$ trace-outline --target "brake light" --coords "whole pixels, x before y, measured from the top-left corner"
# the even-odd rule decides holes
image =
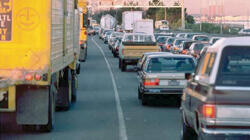
[[[202,113],[203,117],[208,118],[215,118],[216,114],[216,109],[215,105],[203,105],[202,109]]]
[[[145,80],[144,82],[144,86],[158,86],[160,81],[159,79],[153,79],[151,80]]]
[[[38,81],[42,80],[41,79],[41,75],[37,74],[35,76],[35,80]]]
[[[182,54],[187,54],[187,52],[188,51],[184,50],[183,49]]]
[[[85,30],[84,35],[87,35],[87,31],[86,32]]]
[[[169,51],[170,49],[170,45],[167,45],[166,47]]]
[[[25,80],[28,81],[34,80],[33,79],[33,75],[31,74],[26,74],[25,76]]]
[[[122,50],[122,55],[124,55],[124,50]]]
[[[83,44],[84,41],[82,40],[80,40],[80,44]]]

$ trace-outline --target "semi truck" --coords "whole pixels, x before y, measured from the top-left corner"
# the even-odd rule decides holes
[[[153,22],[153,20],[149,19],[142,19],[144,20],[139,20],[134,23],[133,29],[133,33],[144,33],[153,35],[154,31]]]
[[[156,21],[155,24],[155,29],[162,30],[169,30],[169,22],[166,20],[158,20],[160,21]]]
[[[80,62],[85,62],[87,58],[87,34],[88,22],[89,22],[88,18],[87,1],[88,0],[78,0],[78,6],[80,10],[80,45],[81,47],[80,52],[80,56],[79,58]]]
[[[39,131],[48,132],[52,130],[55,124],[55,109],[58,108],[68,110],[72,102],[76,101],[77,81],[77,75],[79,72],[77,68],[77,63],[79,55],[80,43],[79,44],[80,11],[75,0],[65,0],[61,1],[55,0],[35,0],[31,2],[30,0],[0,0],[0,15],[7,17],[1,21],[0,30],[5,31],[0,33],[0,115],[4,115],[15,114],[16,123],[26,130],[32,128]]]
[[[124,31],[128,32],[132,32],[134,25],[135,22],[139,20],[142,20],[142,16],[143,12],[141,11],[126,11],[122,13],[122,26]]]

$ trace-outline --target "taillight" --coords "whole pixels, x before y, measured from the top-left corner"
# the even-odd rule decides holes
[[[158,86],[160,81],[159,79],[151,79],[153,80],[146,79],[144,82],[144,86]]]
[[[202,114],[204,118],[215,118],[216,114],[216,106],[215,105],[211,105],[205,104],[207,105],[203,105],[202,110]]]
[[[40,81],[42,76],[38,74],[37,75],[36,73],[35,78],[36,81]]]
[[[167,45],[166,47],[169,51],[170,49],[170,45]]]
[[[34,80],[33,79],[33,75],[31,74],[26,74],[25,76],[25,80],[28,81]]]
[[[122,55],[124,55],[124,50],[122,50]]]
[[[85,30],[84,35],[87,35],[87,31],[86,32]]]
[[[80,44],[83,44],[84,41],[82,40],[80,40]]]
[[[188,51],[184,50],[183,49],[182,54],[187,54],[187,52]]]

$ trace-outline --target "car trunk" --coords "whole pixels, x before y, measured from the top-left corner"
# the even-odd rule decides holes
[[[249,126],[250,128],[250,95],[249,97],[250,90],[246,91],[240,90],[215,90],[214,92],[216,99],[215,97],[216,111],[216,121],[217,125],[226,126],[230,127],[231,126]]]
[[[125,57],[133,58],[137,58],[139,59],[144,53],[151,52],[159,52],[159,48],[155,45],[142,45],[144,44],[140,45],[138,44],[136,45],[125,45],[124,50],[123,48],[123,53]]]
[[[181,89],[185,87],[187,83],[186,79],[185,78],[185,73],[147,73],[146,75],[146,79],[153,81],[153,80],[157,79],[159,82],[160,83],[154,86],[148,86],[146,87],[153,88],[160,88],[177,89]]]

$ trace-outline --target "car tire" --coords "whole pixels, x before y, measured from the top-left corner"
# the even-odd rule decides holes
[[[138,99],[141,100],[142,98],[142,94],[144,94],[140,91],[140,87],[138,87]]]
[[[182,115],[182,120],[181,118],[182,125],[181,136],[181,140],[197,140],[197,137],[194,131],[191,127],[187,126],[186,123],[185,123],[183,118],[186,116]],[[184,114],[183,112],[182,114]]]
[[[147,100],[147,96],[144,94],[142,94],[141,102],[143,106],[144,106],[148,104]]]

